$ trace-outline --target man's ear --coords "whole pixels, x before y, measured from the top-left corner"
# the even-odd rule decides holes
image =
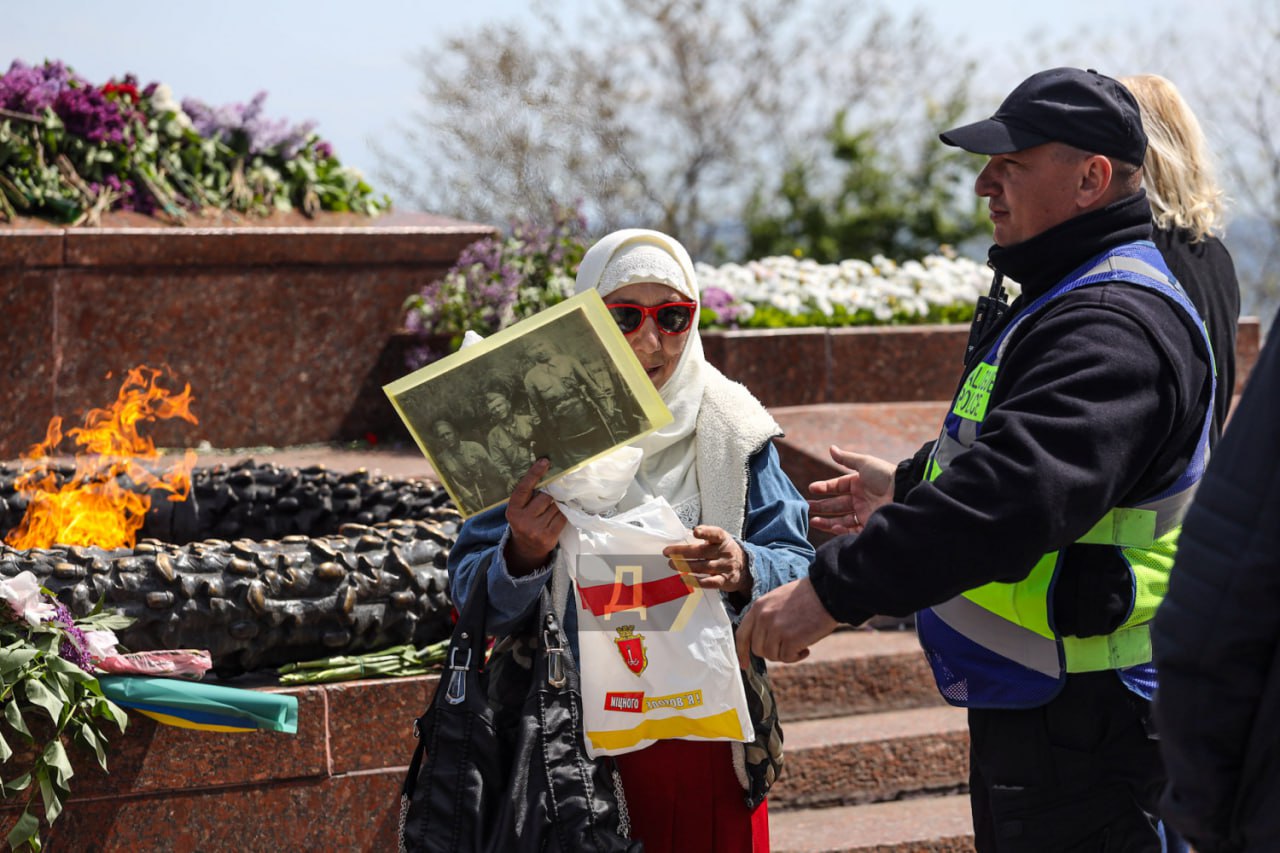
[[[1094,154],[1088,157],[1083,162],[1078,173],[1077,202],[1081,209],[1090,209],[1100,206],[1099,202],[1109,203],[1109,192],[1112,183],[1113,169],[1111,162],[1106,156]]]

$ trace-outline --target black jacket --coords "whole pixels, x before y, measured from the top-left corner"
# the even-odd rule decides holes
[[[1161,804],[1163,815],[1204,853],[1241,850],[1280,850],[1280,522],[1280,337],[1274,334],[1262,353],[1187,516],[1167,596],[1152,625],[1153,653],[1161,677],[1154,708],[1170,782]]]
[[[1209,237],[1197,242],[1191,242],[1191,233],[1184,229],[1165,229],[1155,228],[1152,238],[1171,271],[1185,290],[1207,327],[1218,372],[1218,387],[1215,402],[1214,431],[1211,442],[1215,445],[1229,414],[1235,383],[1235,349],[1240,306],[1240,290],[1233,261],[1225,246],[1217,238]]]
[[[1026,577],[1041,555],[1070,545],[1113,506],[1136,503],[1173,483],[1192,456],[1208,408],[1209,366],[1195,330],[1167,299],[1136,286],[1108,283],[1081,288],[1059,299],[1012,336],[992,390],[981,437],[933,482],[920,482],[920,457],[904,464],[899,481],[915,485],[868,520],[861,535],[837,537],[820,547],[810,577],[821,602],[835,618],[855,625],[875,614],[906,615],[992,581],[1016,581]],[[991,264],[1022,285],[1023,293],[1011,306],[1005,320],[1086,261],[1112,246],[1150,237],[1150,210],[1143,192],[1075,218],[1015,246],[990,250]],[[1075,545],[1069,551],[1054,599],[1059,631],[1084,636],[1108,631],[1126,617],[1127,572],[1110,570],[1115,548]],[[997,329],[972,354],[980,359]]]

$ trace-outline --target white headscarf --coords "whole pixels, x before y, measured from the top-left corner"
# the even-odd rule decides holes
[[[637,474],[618,508],[623,511],[656,497],[664,497],[676,510],[693,505],[699,497],[696,470],[696,426],[708,369],[697,327],[697,309],[676,369],[658,392],[674,417],[673,423],[633,443],[644,452]],[[602,297],[627,284],[646,282],[665,284],[700,306],[696,277],[691,259],[681,243],[660,232],[641,229],[624,229],[605,236],[587,251],[577,273],[575,293],[595,288]]]

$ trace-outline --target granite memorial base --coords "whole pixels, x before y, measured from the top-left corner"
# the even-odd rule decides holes
[[[159,724],[140,714],[130,712],[128,730],[109,739],[108,773],[101,771],[91,753],[75,745],[69,748],[75,772],[63,814],[41,833],[47,850],[101,853],[148,851],[226,851],[315,850],[390,851],[396,850],[400,787],[416,745],[412,722],[425,710],[438,682],[434,675],[289,688],[263,688],[295,695],[299,701],[297,734],[258,731],[238,733],[200,731]],[[0,837],[7,833],[22,811],[21,805],[0,800]]]

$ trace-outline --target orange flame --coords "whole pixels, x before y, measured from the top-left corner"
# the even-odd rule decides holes
[[[159,476],[139,463],[160,458],[153,441],[138,434],[140,423],[179,417],[193,424],[199,423],[189,410],[192,399],[189,384],[175,396],[155,384],[163,372],[143,366],[130,370],[114,403],[107,409],[93,409],[86,415],[84,426],[67,432],[83,450],[75,453],[75,473],[61,485],[50,458],[62,439],[62,419],[54,416],[49,423],[44,441],[35,445],[23,456],[24,470],[14,484],[16,491],[29,499],[24,519],[4,538],[6,543],[17,549],[46,548],[56,543],[67,545],[93,545],[105,548],[133,547],[151,504],[150,490],[169,491],[168,501],[184,501],[189,494],[196,453],[187,449],[181,462]]]

